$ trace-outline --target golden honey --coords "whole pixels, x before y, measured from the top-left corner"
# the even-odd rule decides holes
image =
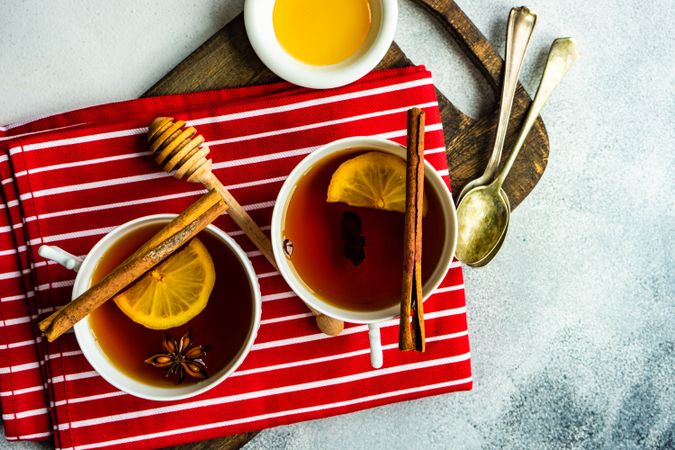
[[[336,64],[352,56],[363,46],[371,25],[371,13],[369,0],[276,0],[273,12],[273,23],[276,36],[282,47],[293,57],[305,63],[319,66]]]

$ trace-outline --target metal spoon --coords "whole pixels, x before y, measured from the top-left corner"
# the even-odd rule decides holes
[[[484,257],[476,263],[466,264],[474,268],[482,267],[488,264],[500,250],[503,243],[506,235],[508,231],[508,227],[509,223],[507,221],[504,231],[501,236],[497,244],[488,255]],[[504,197],[507,202],[509,203],[508,196]],[[510,210],[510,202],[509,204],[509,212]]]
[[[511,8],[509,16],[507,30],[505,55],[504,78],[500,106],[499,116],[493,150],[483,175],[467,183],[460,193],[458,201],[461,201],[465,194],[475,187],[485,185],[492,181],[499,165],[518,81],[519,75],[536,21],[536,15],[525,7]]]
[[[554,41],[551,47],[546,65],[536,94],[510,156],[496,179],[488,185],[475,188],[466,194],[460,203],[457,210],[459,229],[456,257],[467,265],[478,267],[486,264],[496,255],[507,232],[510,216],[510,205],[508,197],[502,188],[503,183],[520,151],[526,138],[549,97],[578,57],[575,41],[570,38],[559,38]]]

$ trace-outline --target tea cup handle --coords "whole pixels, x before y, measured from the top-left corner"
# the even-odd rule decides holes
[[[44,258],[51,260],[70,270],[77,272],[79,269],[83,261],[82,259],[65,251],[58,247],[54,246],[43,245],[38,248],[38,254]]]
[[[380,327],[379,323],[369,323],[368,326],[369,332],[370,354],[370,358],[372,367],[376,369],[381,368],[383,364],[383,353],[381,343],[380,331]]]

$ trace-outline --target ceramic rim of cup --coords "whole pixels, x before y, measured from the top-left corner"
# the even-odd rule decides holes
[[[370,137],[351,137],[331,142],[321,147],[304,158],[294,169],[285,181],[278,195],[272,215],[271,234],[272,246],[279,270],[283,278],[300,298],[315,309],[331,317],[354,323],[372,323],[395,318],[401,310],[398,305],[374,311],[356,311],[338,307],[321,299],[303,282],[285,254],[283,248],[283,224],[290,199],[300,178],[323,159],[335,153],[349,149],[360,148],[386,152],[405,158],[406,154],[405,147],[388,140]],[[439,203],[444,210],[442,216],[445,220],[443,249],[436,267],[423,286],[423,297],[425,301],[440,284],[450,268],[456,247],[457,237],[457,221],[455,207],[449,190],[446,184],[433,166],[425,160],[425,179],[434,189],[439,198]]]
[[[185,399],[205,392],[219,384],[238,368],[249,352],[257,335],[261,318],[261,295],[257,276],[247,255],[233,239],[223,231],[211,224],[204,230],[210,232],[232,250],[245,270],[250,284],[253,307],[251,325],[244,345],[233,359],[223,368],[208,378],[195,383],[173,387],[160,387],[144,383],[126,374],[115,366],[97,343],[87,317],[78,322],[74,328],[77,341],[86,359],[105,380],[115,387],[134,396],[151,400],[164,401]],[[73,299],[89,288],[92,274],[99,260],[111,246],[125,235],[142,226],[157,223],[165,223],[177,216],[176,214],[157,214],[142,217],[125,223],[117,227],[98,241],[85,258],[78,272],[73,288],[72,297]]]

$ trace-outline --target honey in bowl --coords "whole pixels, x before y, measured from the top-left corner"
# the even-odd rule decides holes
[[[305,63],[319,66],[336,64],[351,57],[363,46],[371,26],[371,13],[369,0],[276,0],[273,11],[273,25],[277,39],[283,48],[293,57]]]
[[[403,267],[404,216],[403,212],[350,206],[342,202],[327,202],[327,192],[333,175],[344,162],[373,151],[369,149],[355,148],[336,153],[316,164],[302,177],[291,194],[285,216],[283,234],[286,241],[284,247],[293,267],[306,286],[325,302],[337,307],[353,311],[373,311],[386,309],[400,303]],[[434,190],[425,181],[425,190],[427,201],[427,212],[423,219],[422,282],[429,278],[438,264],[443,250],[444,222],[440,200]],[[353,230],[355,220],[359,222],[359,230]],[[361,242],[363,255],[358,254]]]
[[[247,340],[254,314],[252,289],[245,270],[234,252],[214,234],[205,229],[197,237],[207,248],[213,262],[216,275],[214,285],[205,308],[187,323],[164,331],[147,328],[133,321],[123,313],[113,301],[107,302],[90,314],[89,322],[98,344],[102,351],[115,367],[128,376],[140,382],[159,387],[175,387],[179,379],[176,373],[165,376],[165,368],[159,368],[144,362],[155,355],[167,353],[163,346],[164,332],[178,341],[191,329],[191,337],[195,346],[202,345],[209,348],[205,355],[200,357],[206,367],[207,374],[214,375],[230,364],[237,356]],[[93,273],[91,284],[98,282],[160,229],[163,224],[152,224],[131,231],[116,241],[101,258]],[[198,382],[200,379],[185,375],[181,385]]]

